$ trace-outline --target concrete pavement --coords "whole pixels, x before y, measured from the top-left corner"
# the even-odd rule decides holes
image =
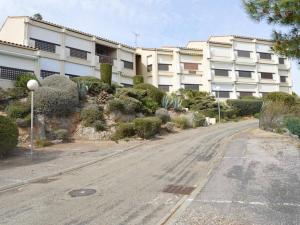
[[[116,224],[155,224],[171,213],[175,206],[186,196],[182,194],[184,190],[194,190],[201,182],[206,180],[209,172],[217,165],[223,154],[222,147],[230,136],[244,130],[257,127],[257,121],[250,120],[237,123],[230,123],[204,128],[194,129],[163,137],[141,146],[106,159],[102,161],[77,170],[19,187],[8,191],[0,192],[0,218],[1,224],[20,224],[24,225],[31,224],[51,225],[56,224],[91,224],[100,225],[105,224],[109,225]]]

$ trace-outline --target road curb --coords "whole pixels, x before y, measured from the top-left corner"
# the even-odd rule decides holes
[[[170,225],[174,224],[187,207],[188,207],[197,194],[199,194],[206,184],[211,178],[213,174],[213,172],[217,169],[220,162],[221,162],[223,158],[225,153],[225,148],[228,144],[235,136],[240,134],[240,132],[248,132],[256,128],[247,128],[247,129],[237,132],[228,137],[223,138],[214,144],[212,147],[214,147],[223,142],[226,144],[221,146],[224,150],[223,150],[220,157],[216,157],[214,161],[210,163],[214,164],[213,165],[209,170],[205,179],[201,179],[197,182],[197,186],[195,190],[189,195],[186,195],[181,198],[172,209],[168,212],[166,216],[161,219],[157,224],[158,225]]]
[[[145,142],[129,147],[119,151],[105,156],[91,161],[86,162],[76,166],[70,167],[54,173],[49,174],[34,178],[26,180],[13,184],[7,185],[0,187],[0,192],[3,192],[23,186],[27,185],[28,184],[37,182],[41,180],[48,179],[48,178],[57,176],[70,172],[89,166],[97,163],[109,158],[119,155],[123,153],[131,150],[141,146],[145,144]]]

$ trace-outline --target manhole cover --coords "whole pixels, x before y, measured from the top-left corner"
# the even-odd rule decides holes
[[[163,192],[170,193],[186,195],[192,194],[191,193],[195,188],[196,187],[191,187],[179,185],[167,185],[169,186],[165,186],[167,187],[163,189]]]
[[[76,189],[78,190],[73,190],[69,192],[69,195],[72,197],[79,197],[92,195],[97,192],[96,191],[95,189]]]

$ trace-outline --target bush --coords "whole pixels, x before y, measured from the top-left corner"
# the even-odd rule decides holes
[[[103,120],[98,120],[94,122],[93,127],[94,127],[96,131],[105,131],[107,127],[105,121]]]
[[[18,142],[18,136],[19,134],[18,129],[15,123],[12,122],[9,118],[2,116],[0,116],[0,157],[2,157],[15,148]]]
[[[141,75],[137,75],[133,77],[133,84],[136,85],[143,83],[144,83],[144,77]]]
[[[194,128],[202,126],[205,126],[206,122],[206,119],[204,115],[198,112],[195,112],[193,115],[193,126]]]
[[[289,131],[293,134],[298,136],[300,139],[300,118],[298,117],[289,117],[285,119],[285,125]]]
[[[25,118],[29,113],[30,115],[30,104],[26,102],[21,102],[17,101],[8,105],[5,110],[7,114],[8,117],[12,119],[23,118]]]
[[[172,122],[174,122],[176,127],[183,129],[187,129],[189,126],[189,121],[187,117],[183,115],[175,117],[172,118]]]
[[[265,96],[263,98],[264,101],[279,102],[283,102],[286,106],[290,107],[295,105],[296,103],[296,97],[287,93],[281,92],[273,92],[269,93]]]
[[[148,139],[154,137],[159,131],[160,127],[162,123],[161,119],[160,119],[156,117],[147,117],[143,118],[138,118],[133,121],[134,125],[134,129],[135,129],[138,136],[142,138]]]
[[[31,114],[29,114],[24,118],[18,118],[16,119],[16,123],[18,127],[28,127],[30,126],[31,118]]]
[[[57,129],[59,130],[55,130],[53,133],[55,139],[61,140],[65,141],[68,140],[69,136],[69,134],[68,130],[64,129]]]
[[[122,139],[127,137],[131,137],[135,135],[135,132],[134,123],[121,123],[117,125],[115,134],[114,135],[114,139],[117,140]]]
[[[163,109],[165,108],[161,108],[157,110],[156,109],[155,116],[161,119],[163,123],[169,122],[171,119],[170,115],[168,111],[169,110]]]
[[[49,115],[66,115],[74,111],[79,104],[79,98],[78,94],[77,85],[68,78],[64,76],[58,75],[53,75],[45,78],[41,83],[42,87],[38,88],[35,92],[35,110],[39,113]]]
[[[26,73],[22,74],[19,74],[21,75],[17,76],[15,83],[15,87],[22,88],[26,90],[28,90],[27,87],[27,82],[30,80],[37,80],[36,76],[34,74],[30,73]]]
[[[147,96],[151,98],[157,103],[160,105],[163,97],[164,95],[164,93],[154,86],[150,84],[143,83],[141,84],[134,85],[134,88],[137,89],[146,90],[147,92]]]
[[[120,112],[122,112],[126,114],[132,114],[138,112],[142,112],[143,110],[143,103],[138,100],[134,98],[126,96],[120,96],[120,98],[119,98],[122,102],[124,106],[124,110]]]
[[[143,104],[146,110],[145,111],[146,114],[151,114],[155,113],[155,111],[159,108],[159,104],[156,101],[149,97],[147,97],[143,99]]]
[[[35,140],[35,145],[38,147],[45,147],[53,145],[53,143],[46,139],[43,139],[39,138]]]
[[[147,91],[145,90],[136,89],[132,88],[118,88],[116,92],[115,97],[126,96],[131,97],[137,99],[141,101],[147,96]]]
[[[103,113],[97,105],[92,105],[85,108],[81,111],[80,118],[82,122],[83,125],[87,127],[94,127],[94,123],[99,120],[103,120]]]
[[[242,99],[229,99],[231,100],[227,100],[227,104],[233,108],[238,116],[244,116],[255,115],[255,114],[260,112],[263,102],[260,100]]]
[[[113,65],[109,64],[102,63],[100,66],[101,77],[101,81],[109,85],[111,85],[112,77],[112,66]]]
[[[164,129],[168,130],[166,131],[170,133],[174,132],[175,123],[171,122],[167,122],[164,127],[166,128]]]
[[[7,89],[7,92],[8,98],[15,99],[20,99],[28,96],[28,90],[24,88],[16,87],[12,88]]]
[[[124,112],[125,108],[124,104],[123,103],[119,98],[117,98],[110,100],[108,103],[108,111],[110,112],[114,112],[118,111],[120,112]]]
[[[72,78],[72,82],[73,81],[77,84],[78,88],[78,91],[82,91],[83,87],[82,86],[86,87],[87,93],[91,95],[97,95],[103,91],[105,91],[109,93],[113,93],[115,91],[115,87],[103,82],[99,79],[95,77],[90,76],[86,76],[84,77],[78,77]]]

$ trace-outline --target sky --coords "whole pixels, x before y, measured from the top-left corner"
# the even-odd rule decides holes
[[[135,38],[134,33],[139,33],[138,45],[145,47],[178,46],[186,46],[187,42],[191,40],[207,40],[210,35],[228,35],[232,34],[255,37],[270,38],[274,27],[263,22],[259,23],[255,22],[249,18],[242,5],[242,0],[0,0],[0,24],[2,24],[7,16],[13,16],[22,15],[31,16],[36,13],[40,13],[43,16],[44,20],[80,30],[89,33],[133,46]],[[293,88],[296,93],[300,95],[300,69],[298,64],[294,61],[292,67]]]

